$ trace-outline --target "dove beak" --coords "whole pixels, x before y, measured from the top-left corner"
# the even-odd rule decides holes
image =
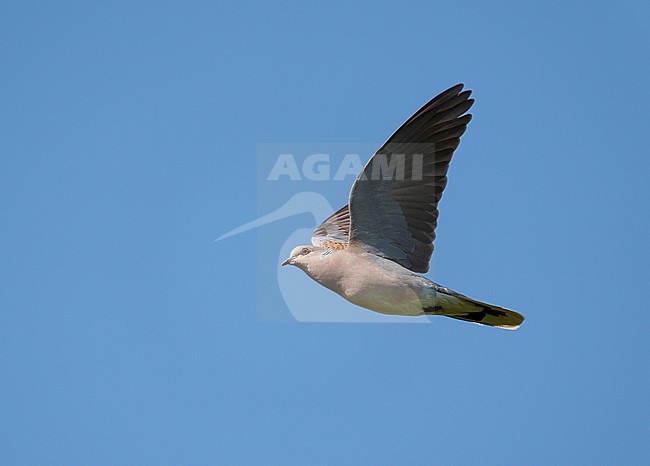
[[[291,263],[291,259],[293,258],[289,258],[287,259],[280,264],[281,266],[290,265]]]

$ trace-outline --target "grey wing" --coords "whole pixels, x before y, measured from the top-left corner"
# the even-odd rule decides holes
[[[452,156],[471,118],[471,114],[465,114],[475,101],[470,98],[471,91],[462,91],[464,85],[458,84],[435,97],[406,121],[372,157],[353,185],[350,194],[350,247],[354,244],[374,254],[391,260],[415,272],[428,272],[438,215],[438,204],[447,182],[447,173]]]
[[[322,246],[326,243],[332,241],[340,243],[347,243],[349,239],[350,219],[348,205],[345,205],[322,223],[314,232],[311,239],[312,243],[316,246]]]

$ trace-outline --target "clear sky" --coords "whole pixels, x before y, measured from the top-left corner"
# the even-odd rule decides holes
[[[0,464],[637,464],[650,462],[650,407],[649,200],[650,8],[646,2],[329,2],[310,8],[299,2],[1,2],[0,124]],[[300,215],[215,243],[216,237],[265,213],[257,197],[258,143],[380,143],[425,101],[459,81],[475,91],[474,118],[454,159],[441,209],[433,279],[468,295],[521,311],[528,319],[517,333],[439,318],[428,325],[261,322],[260,313],[287,311],[277,294],[277,261],[266,271],[257,261],[270,251],[274,262],[281,244],[269,232],[313,227],[313,219]],[[333,297],[333,311],[366,312]],[[299,288],[312,286],[307,277],[285,268]],[[344,201],[349,183],[338,184],[331,205]],[[259,281],[268,288],[268,297],[257,291]],[[308,296],[330,292],[315,286]]]

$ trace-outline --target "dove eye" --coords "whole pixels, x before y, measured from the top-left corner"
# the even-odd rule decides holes
[[[310,252],[308,248],[303,248],[300,253],[301,255],[305,255],[309,253]]]

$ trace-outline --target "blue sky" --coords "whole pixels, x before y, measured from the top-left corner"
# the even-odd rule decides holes
[[[244,2],[5,2],[0,5],[2,57],[0,76],[0,193],[2,220],[0,231],[0,462],[7,464],[577,464],[647,463],[650,459],[648,248],[650,163],[648,155],[649,7],[645,2],[602,3],[420,2],[387,4],[334,2],[306,8],[301,2],[248,3]],[[258,306],[282,311],[283,302],[257,294],[258,279],[274,285],[277,275],[259,276],[258,258],[279,244],[257,240],[270,230],[259,229],[215,243],[217,236],[257,217],[257,144],[265,143],[380,143],[427,99],[459,81],[475,92],[474,118],[455,157],[442,203],[435,257],[435,280],[471,296],[522,311],[528,321],[515,333],[438,318],[432,325],[259,323]],[[314,222],[299,216],[273,225],[290,233]],[[309,281],[293,269],[298,285]]]

